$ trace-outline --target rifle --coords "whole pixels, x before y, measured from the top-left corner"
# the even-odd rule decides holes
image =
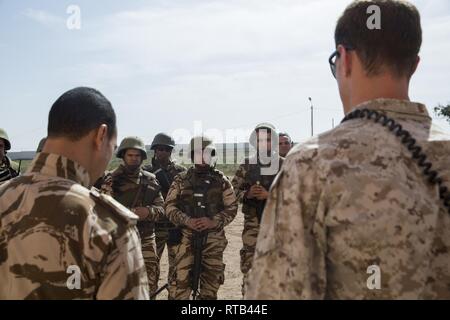
[[[207,231],[194,231],[192,237],[192,245],[194,256],[193,266],[191,270],[191,281],[192,297],[195,301],[198,294],[199,283],[202,267],[202,253],[203,249],[206,244],[208,235]],[[194,199],[195,203],[194,210],[192,217],[195,218],[199,218],[207,216],[206,212],[205,193],[194,193]]]
[[[162,191],[166,194],[167,194],[169,190],[171,185],[170,180],[165,171],[161,168],[158,168],[154,173],[158,181],[161,186]]]
[[[266,200],[250,199],[248,199],[244,198],[244,203],[251,207],[255,208],[257,217],[259,223],[261,223],[262,216],[266,202]],[[255,166],[255,168],[249,170],[248,175],[250,182],[249,188],[253,185],[255,184],[259,186],[261,183],[262,178],[261,175],[260,168]]]

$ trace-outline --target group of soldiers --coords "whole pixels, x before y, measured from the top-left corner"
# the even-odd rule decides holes
[[[288,134],[278,134],[270,123],[259,124],[249,137],[257,155],[245,159],[231,180],[215,168],[216,154],[213,142],[205,136],[193,137],[190,143],[190,155],[193,165],[188,170],[170,160],[175,141],[167,134],[158,134],[150,145],[155,154],[149,166],[142,166],[147,154],[142,140],[136,137],[124,138],[116,154],[124,162],[112,172],[105,171],[116,147],[117,133],[115,113],[109,100],[95,89],[83,87],[72,89],[57,99],[50,109],[47,139],[26,172],[20,176],[5,153],[12,146],[5,132],[0,131],[0,270],[0,299],[147,299],[156,297],[160,259],[167,245],[169,260],[168,287],[169,299],[216,299],[218,290],[224,279],[223,253],[227,244],[224,229],[235,217],[241,200],[244,225],[240,255],[243,278],[242,291],[245,299],[450,299],[450,137],[434,124],[424,105],[409,101],[409,83],[418,66],[422,37],[420,14],[413,4],[400,0],[352,1],[339,19],[335,31],[335,49],[327,61],[337,82],[345,116],[340,125],[293,148]],[[382,14],[381,28],[367,28],[367,17],[375,4]]]
[[[192,279],[194,271],[193,233],[205,231],[204,242],[201,246],[201,266],[199,274],[199,299],[217,299],[217,292],[225,277],[225,266],[222,255],[228,243],[223,228],[235,219],[238,208],[238,200],[243,201],[244,227],[242,235],[243,247],[241,251],[241,270],[244,275],[242,290],[243,294],[246,276],[251,267],[261,217],[271,184],[282,163],[282,158],[277,148],[272,149],[272,137],[276,143],[276,130],[271,124],[263,123],[256,127],[250,139],[251,144],[258,151],[264,148],[276,155],[279,166],[269,175],[260,174],[262,165],[258,158],[259,152],[252,158],[245,159],[231,181],[221,172],[215,168],[216,150],[213,145],[213,141],[206,137],[194,137],[189,144],[189,150],[194,166],[188,169],[174,162],[171,157],[175,142],[172,137],[164,133],[160,133],[155,136],[150,147],[154,155],[149,165],[142,165],[147,156],[143,140],[138,137],[127,137],[122,140],[116,155],[124,161],[115,171],[107,172],[94,185],[103,192],[110,195],[139,216],[138,228],[140,235],[143,255],[147,272],[151,297],[156,295],[160,271],[160,260],[165,249],[167,247],[169,269],[167,286],[169,299],[189,299],[191,292],[195,298],[197,293],[192,292],[194,284]],[[280,148],[284,157],[292,146],[292,141],[287,133],[279,134]],[[193,216],[200,202],[203,209],[198,217]],[[269,133],[263,140],[256,138],[263,135],[262,131]],[[195,145],[202,146],[196,156]],[[203,159],[204,155],[208,157],[206,163]],[[260,143],[266,144],[258,149]]]
[[[167,248],[169,270],[166,286],[169,299],[217,299],[217,292],[225,277],[225,266],[223,254],[228,242],[223,229],[236,217],[239,201],[243,202],[244,226],[242,237],[243,246],[240,253],[241,269],[243,276],[242,291],[244,295],[244,284],[254,255],[261,216],[273,180],[281,167],[284,158],[294,144],[287,133],[278,134],[274,126],[268,123],[258,124],[250,137],[250,144],[256,149],[256,154],[247,159],[240,165],[231,182],[228,177],[214,167],[217,156],[213,141],[204,136],[192,138],[189,145],[193,166],[189,169],[172,161],[172,153],[176,143],[170,135],[158,132],[150,146],[153,156],[148,165],[143,165],[148,155],[143,139],[133,136],[123,138],[115,155],[123,161],[115,170],[105,172],[93,185],[92,189],[101,194],[109,196],[138,216],[137,226],[148,283],[148,293],[151,298],[155,298],[158,292],[158,282],[160,278],[160,263],[163,252]],[[270,169],[268,164],[263,164],[259,156],[262,151],[269,160],[276,159],[277,164],[270,174],[263,174],[264,168]],[[12,162],[5,156],[2,162],[11,173],[4,181],[19,175],[11,167]],[[195,236],[200,236],[200,265],[195,260]],[[11,143],[3,129],[1,141],[10,149]],[[36,151],[40,153],[44,149],[46,138],[42,138]],[[198,274],[194,283],[195,271]]]

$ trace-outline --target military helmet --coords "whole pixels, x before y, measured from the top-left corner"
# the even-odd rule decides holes
[[[156,146],[160,145],[164,146],[168,146],[172,148],[176,147],[175,146],[175,142],[173,138],[167,134],[163,133],[158,133],[154,138],[151,145],[151,149],[153,150]]]
[[[46,136],[44,139],[43,137],[40,141],[36,151],[37,153],[42,152],[42,150],[47,139]]]
[[[196,136],[198,137],[193,137],[190,142],[190,148],[191,160],[194,161],[194,151],[198,149],[201,145],[201,150],[207,151],[210,157],[212,158],[210,160],[211,162],[207,164],[214,167],[215,163],[216,149],[213,143],[212,139],[209,138],[204,136]]]
[[[147,159],[147,155],[144,143],[139,137],[131,136],[132,137],[127,137],[122,140],[118,149],[117,153],[117,157],[123,159],[124,153],[125,153],[127,149],[136,149],[140,151],[141,151],[143,160]]]
[[[5,150],[10,150],[11,148],[11,144],[8,136],[5,130],[1,128],[0,129],[0,139],[3,139],[5,142]]]
[[[250,144],[255,148],[257,148],[257,138],[256,134],[258,130],[263,129],[265,129],[271,132],[272,141],[272,145],[274,145],[275,140],[278,138],[278,134],[275,127],[272,124],[268,123],[259,123],[252,132],[249,140]]]
[[[211,145],[214,149],[213,142],[210,138],[203,136],[196,136],[198,137],[193,137],[190,142],[190,153],[194,152],[195,148],[199,149],[200,145],[202,150]]]

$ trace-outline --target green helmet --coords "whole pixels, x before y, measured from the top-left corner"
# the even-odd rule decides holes
[[[122,140],[118,149],[117,153],[117,157],[123,159],[124,154],[127,149],[136,149],[140,151],[141,151],[143,160],[147,159],[147,155],[144,143],[139,137],[131,136],[133,137],[127,137]]]
[[[258,130],[263,129],[267,130],[271,132],[272,142],[273,145],[274,143],[278,137],[278,134],[275,128],[272,124],[268,123],[259,123],[251,133],[249,141],[252,146],[256,148],[257,146],[257,139],[256,134]]]
[[[0,139],[3,139],[5,142],[5,150],[10,150],[11,148],[11,144],[8,136],[5,130],[1,128],[0,129]]]
[[[158,133],[154,138],[151,145],[151,148],[153,151],[154,147],[155,147],[159,145],[168,146],[172,148],[176,147],[175,146],[175,142],[173,138],[167,134],[163,133]]]
[[[44,139],[43,137],[40,141],[36,151],[37,153],[42,152],[42,150],[47,139],[46,136]]]

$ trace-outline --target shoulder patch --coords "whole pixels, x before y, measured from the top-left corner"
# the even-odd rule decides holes
[[[92,187],[90,191],[90,197],[97,203],[115,214],[121,218],[125,222],[129,225],[136,225],[138,220],[138,216],[130,211],[130,210],[121,204],[110,196],[102,193],[96,188]]]

